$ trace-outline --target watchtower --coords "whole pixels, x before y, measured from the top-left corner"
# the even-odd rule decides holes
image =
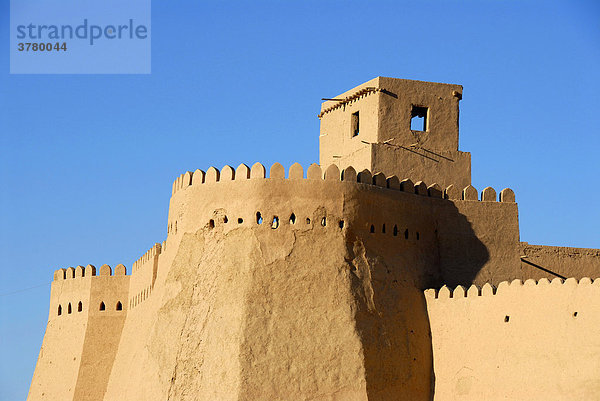
[[[382,172],[388,175],[396,175],[400,178],[410,178],[414,181],[423,180],[429,183],[438,183],[443,187],[453,184],[461,189],[471,184],[470,153],[458,151],[459,117],[459,102],[462,97],[462,86],[382,77],[377,77],[323,103],[319,117],[321,121],[320,136],[320,165],[337,164],[341,169],[351,165],[358,170],[367,169],[373,172]]]

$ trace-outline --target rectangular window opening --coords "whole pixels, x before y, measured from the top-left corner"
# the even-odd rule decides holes
[[[413,105],[411,113],[411,131],[427,131],[427,126],[428,108],[426,107]]]
[[[351,129],[352,137],[358,136],[359,134],[360,126],[359,113],[357,110],[357,112],[351,114]]]

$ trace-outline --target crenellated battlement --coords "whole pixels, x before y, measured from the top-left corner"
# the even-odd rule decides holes
[[[53,287],[50,318],[83,311],[97,306],[97,311],[104,311],[111,308],[119,312],[125,310],[124,306],[127,300],[128,308],[132,308],[148,297],[153,288],[158,266],[158,257],[166,247],[166,240],[161,243],[157,243],[140,257],[133,265],[131,275],[136,277],[131,282],[131,290],[126,267],[122,264],[115,266],[114,270],[110,265],[104,264],[98,269],[93,265],[62,268],[56,270],[53,275],[53,283],[60,284],[60,287]],[[89,281],[92,279],[126,277],[128,281],[125,288],[121,282],[115,282],[114,286],[109,282]],[[105,301],[102,294],[104,292],[114,293],[118,296],[115,305],[107,305],[114,302]],[[130,291],[134,295],[130,297],[126,296]],[[97,295],[92,297],[92,292]],[[78,282],[83,279],[82,283]]]
[[[121,333],[128,311],[128,297],[130,278],[124,265],[120,264],[114,267],[104,263],[98,270],[94,265],[90,265],[56,269],[53,275],[47,327],[41,352],[38,361],[38,369],[41,365],[45,373],[40,375],[37,371],[33,379],[40,383],[36,397],[44,400],[49,394],[49,399],[85,399],[84,395],[98,387],[105,388],[113,361],[118,347]],[[70,384],[57,388],[55,383],[60,383],[68,379]],[[86,383],[78,387],[75,383]],[[67,340],[68,346],[63,346]]]
[[[464,399],[475,400],[490,399],[545,399],[576,399],[585,400],[597,398],[598,358],[598,323],[600,319],[600,278],[592,279],[587,277],[562,279],[557,277],[552,279],[502,281],[495,286],[488,283],[478,286],[430,289],[424,292],[430,324],[436,377],[435,392],[444,396],[440,399],[458,399],[456,389],[466,382],[470,383],[470,392]],[[589,392],[578,393],[579,388],[584,388],[590,382]],[[572,385],[574,379],[581,387]],[[490,397],[489,393],[500,395]]]
[[[437,183],[428,183],[364,169],[358,172],[351,166],[340,170],[335,164],[324,168],[317,164],[312,164],[306,168],[296,162],[287,169],[275,162],[270,168],[256,162],[252,167],[242,164],[236,169],[228,165],[220,170],[215,167],[182,174],[174,181],[168,220],[168,245],[176,247],[184,233],[194,233],[205,228],[222,227],[222,235],[228,235],[231,231],[249,228],[257,230],[284,228],[283,232],[313,230],[333,232],[343,225],[342,236],[358,235],[364,240],[371,241],[376,238],[387,246],[402,247],[403,251],[416,254],[415,259],[427,266],[438,266],[442,273],[441,284],[455,284],[471,283],[476,275],[478,283],[510,277],[510,271],[519,267],[518,239],[518,212],[513,190],[506,188],[498,193],[489,186],[479,193],[471,184],[460,190],[453,185],[443,188]],[[288,224],[293,215],[299,223]],[[259,224],[258,214],[268,224]],[[500,273],[494,272],[497,265],[501,268]]]
[[[116,311],[123,311],[129,288],[129,278],[126,267],[122,264],[115,266],[114,271],[111,266],[104,264],[98,269],[90,264],[85,267],[81,266],[57,269],[54,273],[54,279],[52,283],[51,298],[50,318],[57,317],[77,311],[103,312],[112,308]]]
[[[304,168],[296,162],[290,167],[286,178],[284,167],[279,163],[272,164],[268,176],[266,167],[260,163],[255,163],[251,168],[244,164],[240,164],[235,170],[229,165],[224,166],[221,171],[215,167],[211,167],[205,172],[199,169],[193,172],[188,171],[175,179],[172,186],[172,196],[188,187],[221,182],[242,181],[254,179],[274,179],[339,181],[357,183],[430,197],[458,201],[504,202],[515,203],[515,195],[511,188],[504,188],[498,195],[493,187],[487,187],[479,194],[476,188],[470,185],[461,190],[451,184],[443,190],[437,182],[429,185],[422,181],[413,182],[410,178],[399,179],[396,175],[387,176],[381,172],[373,173],[367,169],[357,172],[352,166],[341,170],[334,164],[330,165],[324,170],[316,163],[310,164],[304,176]]]
[[[488,297],[498,295],[504,295],[523,290],[536,289],[547,287],[565,290],[575,288],[579,286],[588,286],[592,285],[596,287],[600,290],[600,277],[593,280],[585,276],[579,280],[575,278],[569,278],[565,280],[557,277],[551,280],[544,278],[538,280],[528,279],[524,281],[517,279],[510,281],[502,281],[496,286],[487,283],[482,286],[471,285],[468,289],[460,285],[452,288],[445,285],[438,289],[428,289],[424,291],[425,297],[429,300],[437,300],[458,299],[480,297]]]
[[[81,266],[57,269],[54,273],[53,277],[55,281],[72,279],[96,276],[97,270],[95,266],[90,264],[85,267]],[[113,271],[110,265],[105,264],[100,267],[98,276],[113,276]],[[120,264],[115,267],[114,276],[123,276],[127,275],[127,268],[122,264]]]
[[[600,277],[599,250],[531,246],[520,241],[518,207],[513,189],[475,188],[471,183],[471,155],[458,149],[459,104],[462,86],[378,77],[321,104],[319,164],[228,165],[184,172],[174,180],[168,210],[166,239],[151,246],[132,264],[129,276],[125,265],[80,266],[57,269],[52,280],[48,325],[28,400],[273,399],[396,399],[429,400],[434,396],[445,399],[552,399],[563,386],[569,400],[581,382],[596,386]],[[496,384],[508,389],[536,389],[538,397],[497,396]],[[590,346],[575,359],[568,348],[578,349],[580,343]],[[523,382],[523,376],[537,379]]]
[[[139,268],[145,264],[146,262],[151,261],[156,257],[161,254],[162,250],[165,245],[165,242],[161,243],[156,243],[137,260],[133,263],[132,268],[132,273],[136,272]]]
[[[133,264],[132,278],[130,286],[129,307],[133,308],[148,297],[154,287],[154,283],[158,273],[159,257],[166,248],[166,240],[162,243],[156,243]]]

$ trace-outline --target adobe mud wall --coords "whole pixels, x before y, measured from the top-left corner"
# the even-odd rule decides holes
[[[374,317],[369,294],[363,295],[372,285],[368,278],[356,278],[367,270],[364,252],[347,243],[342,234],[352,226],[349,220],[343,220],[344,192],[325,182],[319,168],[317,180],[274,178],[248,179],[249,171],[238,176],[246,179],[215,182],[217,175],[223,180],[225,168],[221,172],[210,168],[205,176],[197,171],[193,176],[206,178],[174,193],[169,214],[169,227],[173,227],[166,243],[167,253],[175,249],[173,265],[163,265],[164,253],[160,254],[158,275],[151,297],[130,311],[106,399],[247,399],[337,394],[338,399],[364,399],[366,392],[389,392],[400,385],[393,381],[365,379],[366,372],[374,378],[386,376],[375,373],[375,347],[365,353],[362,343],[364,333],[355,331],[355,313],[362,311],[361,325],[373,326],[382,320]],[[384,373],[393,375],[415,398],[423,385],[429,389],[431,365],[421,363],[431,359],[429,342],[422,352],[416,336],[409,352],[405,345],[394,348],[386,357],[391,362]],[[391,334],[408,324],[417,332],[428,333],[424,314],[394,319],[402,310],[389,311],[386,320],[393,343],[398,337]],[[425,311],[421,295],[412,285],[398,297],[411,306],[413,297]],[[419,364],[400,365],[412,355],[418,356]],[[415,246],[417,232],[410,230],[411,239],[401,239]],[[400,284],[387,291],[398,291],[407,279],[399,277]],[[348,265],[349,261],[358,258],[354,268]],[[136,331],[127,326],[134,320]],[[425,235],[417,241],[428,242]],[[365,366],[364,359],[374,361]]]
[[[96,276],[95,266],[89,265],[85,268],[80,265],[76,268],[60,269],[55,272],[51,288],[50,309],[46,331],[27,400],[101,400],[106,388],[127,313],[127,295],[129,287],[129,278],[123,265],[117,265],[113,276],[111,266],[103,265]]]
[[[544,278],[537,283],[533,280],[500,283],[496,289],[487,284],[480,288],[473,286],[468,289],[459,286],[452,291],[445,287],[438,291],[430,290],[425,291],[432,336],[435,377],[435,400],[581,400],[597,399],[600,389],[600,338],[598,328],[600,320],[600,279],[582,278],[579,282],[572,278],[565,281],[557,278],[550,282]]]
[[[268,179],[265,167],[257,164],[250,169],[244,165],[183,174],[174,183],[168,221],[169,235],[158,258],[158,273],[151,294],[129,312],[106,396],[106,400],[191,399],[232,399],[330,397],[337,399],[393,399],[399,395],[413,399],[427,399],[431,381],[431,355],[424,299],[418,288],[440,280],[441,259],[452,246],[466,246],[477,239],[472,229],[490,233],[498,230],[476,216],[474,225],[456,209],[471,210],[492,208],[491,214],[514,221],[509,227],[516,227],[516,206],[511,190],[504,191],[505,202],[497,202],[496,195],[486,188],[484,202],[471,186],[464,194],[449,187],[446,196],[460,199],[448,200],[438,186],[404,180],[348,169],[341,173],[334,165],[324,172],[314,164],[304,173],[301,165],[293,165],[287,175],[281,164],[272,165]],[[493,250],[477,261],[481,266],[506,263],[510,258]],[[454,241],[440,248],[439,237],[445,233],[459,233]],[[479,271],[472,263],[467,276]],[[518,267],[518,251],[510,256]],[[505,239],[519,238],[516,231]],[[437,221],[445,218],[446,228]]]
[[[27,399],[28,401],[47,400],[72,400],[75,392],[87,326],[87,315],[90,304],[89,299],[90,295],[91,279],[73,278],[74,269],[70,268],[70,278],[65,280],[65,269],[55,272],[55,281],[52,281],[49,313],[47,326]],[[79,301],[85,309],[79,312]],[[91,267],[88,267],[88,275],[91,275]]]
[[[534,245],[523,242],[520,244],[521,252],[521,269],[531,278],[535,279],[561,277],[565,278],[572,277],[579,279],[585,277],[600,277],[600,249],[592,249]]]
[[[320,161],[329,167],[292,165],[287,171],[277,162],[269,170],[259,163],[184,173],[173,182],[167,225],[167,240],[154,245],[133,264],[130,277],[123,266],[101,266],[98,276],[93,266],[56,270],[51,292],[49,320],[28,400],[118,401],[303,399],[352,400],[432,400],[466,399],[585,399],[599,393],[598,280],[547,281],[541,277],[597,276],[600,250],[535,246],[520,242],[517,205],[513,190],[471,187],[470,153],[458,151],[458,106],[463,93],[461,86],[378,77],[326,102],[321,107]],[[413,130],[412,119],[424,118],[422,128]]]
[[[480,195],[472,186],[460,191],[451,186],[444,191],[436,184],[429,185],[348,168],[341,172],[333,165],[323,172],[318,165],[311,165],[304,176],[303,168],[295,163],[287,174],[281,164],[272,165],[268,179],[265,167],[258,164],[251,167],[212,169],[183,174],[175,181],[169,212],[167,241],[150,249],[136,262],[124,288],[111,287],[108,282],[81,291],[91,293],[90,306],[107,299],[107,307],[116,301],[106,294],[116,290],[128,310],[109,322],[107,312],[91,314],[78,338],[84,338],[75,389],[64,383],[58,386],[75,394],[74,399],[220,399],[245,399],[263,395],[268,383],[279,382],[270,397],[293,395],[311,397],[337,393],[340,399],[393,398],[400,395],[414,399],[427,398],[431,381],[431,347],[427,334],[429,330],[421,288],[455,279],[471,282],[490,278],[499,266],[518,266],[518,233],[517,210],[512,191],[486,188]],[[98,277],[81,277],[72,280],[113,279],[104,265]],[[72,269],[57,275],[57,284],[75,275]],[[332,358],[339,362],[340,373],[330,376]],[[290,342],[291,333],[301,333],[309,327],[310,331]],[[90,384],[103,365],[103,374]],[[104,345],[106,352],[99,356],[96,351]],[[308,382],[297,382],[298,377],[307,378]],[[290,360],[298,366],[290,371]]]
[[[198,170],[181,175],[174,183],[169,215],[169,227],[175,227],[183,233],[206,224],[213,219],[210,214],[226,203],[230,205],[238,194],[240,198],[233,203],[238,207],[248,206],[243,198],[256,190],[266,200],[274,199],[285,205],[295,198],[301,199],[304,192],[317,191],[321,197],[313,201],[324,206],[328,202],[343,207],[342,214],[345,223],[369,238],[377,237],[372,246],[379,247],[381,237],[397,237],[389,252],[401,248],[428,250],[403,265],[413,265],[424,281],[419,284],[423,289],[446,283],[469,285],[475,282],[482,285],[486,282],[494,283],[520,277],[518,211],[514,193],[508,188],[498,193],[490,186],[479,193],[472,185],[461,190],[452,184],[443,191],[438,184],[414,183],[410,180],[364,170],[357,173],[352,167],[341,171],[333,164],[324,170],[314,163],[307,170],[305,180],[302,167],[297,164],[292,166],[287,180],[283,167],[277,163],[272,168],[268,179],[265,167],[257,163],[251,169],[243,165],[236,170],[226,165],[221,172],[213,167],[206,172]],[[266,222],[271,223],[273,218],[284,219],[288,217],[260,210],[258,203],[253,211],[246,210],[242,221],[256,220],[255,213],[261,212]],[[214,184],[218,184],[207,196],[193,188],[206,188]],[[401,237],[412,242],[401,242]],[[220,200],[211,204],[213,198]]]
[[[439,333],[435,307],[428,306],[420,289],[450,283],[496,283],[526,274],[521,270],[517,204],[510,188],[497,192],[489,187],[479,193],[472,185],[460,190],[452,185],[446,188],[372,172],[311,165],[306,171],[296,163],[287,171],[277,163],[268,170],[258,163],[251,168],[244,165],[184,173],[174,182],[168,220],[168,240],[151,248],[134,265],[132,276],[124,276],[124,267],[119,266],[119,273],[125,281],[113,287],[108,266],[102,266],[100,276],[85,275],[83,268],[62,270],[56,272],[48,328],[31,390],[44,389],[60,399],[93,400],[189,400],[323,397],[342,400],[429,399],[433,387],[432,366],[437,357],[428,333]],[[104,313],[92,308],[89,317],[65,322],[56,329],[57,307],[88,294],[91,307],[107,299],[106,307],[123,298],[123,311]],[[48,368],[41,355],[49,348],[50,360],[70,368],[77,380],[68,382]],[[67,331],[75,337],[73,355],[55,351]],[[435,377],[445,377],[443,368]]]

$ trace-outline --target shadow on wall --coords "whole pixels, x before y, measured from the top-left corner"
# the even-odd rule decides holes
[[[423,282],[420,289],[424,290],[428,288],[439,288],[443,285],[451,286],[462,285],[468,287],[472,285],[480,272],[490,260],[490,253],[486,246],[475,233],[472,225],[465,215],[461,213],[453,202],[443,202],[442,207],[437,210],[439,214],[437,219],[438,225],[437,230],[437,245],[440,258],[438,274],[433,280]],[[489,229],[495,231],[500,230],[490,222]]]
[[[348,232],[346,260],[354,274],[352,286],[357,301],[356,324],[363,343],[367,396],[370,401],[406,399],[415,400],[433,400],[435,381],[430,323],[423,289],[439,286],[448,282],[470,285],[489,259],[488,249],[478,238],[466,216],[462,215],[451,201],[434,202],[433,211],[436,223],[434,240],[422,247],[400,248],[389,240],[390,234],[377,238]]]

